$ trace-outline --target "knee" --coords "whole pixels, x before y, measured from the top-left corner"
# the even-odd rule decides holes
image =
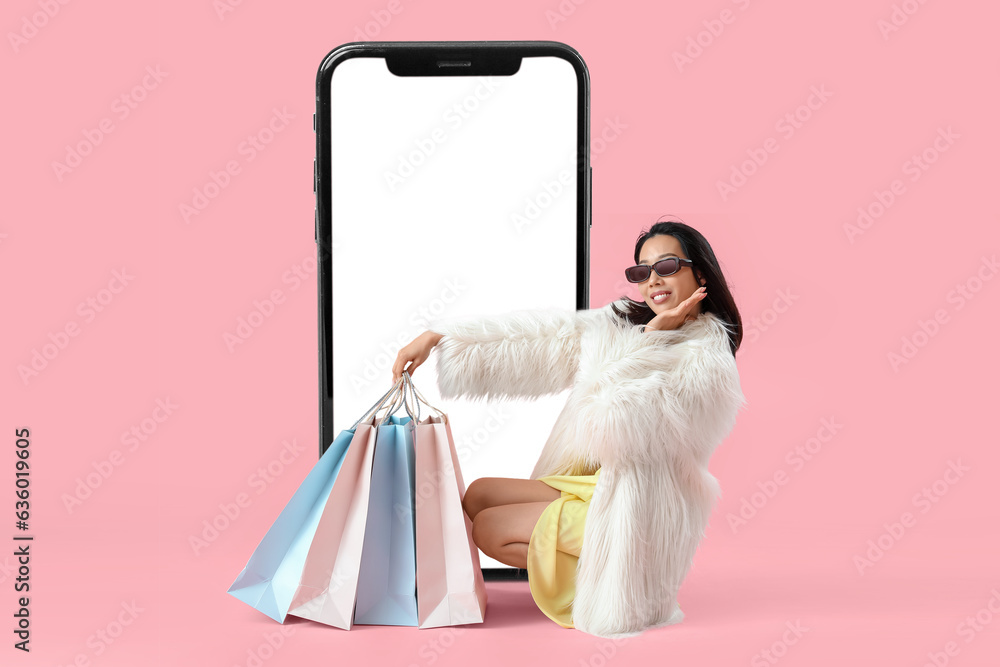
[[[471,521],[475,522],[475,516],[485,507],[484,492],[484,478],[473,480],[467,489],[462,500],[462,506]]]
[[[491,513],[488,507],[478,513],[472,524],[472,538],[477,547],[492,558],[492,533],[488,524],[491,518]]]
[[[472,538],[477,547],[482,550],[485,543],[484,538],[483,521],[481,517],[479,520],[473,519],[472,522]]]

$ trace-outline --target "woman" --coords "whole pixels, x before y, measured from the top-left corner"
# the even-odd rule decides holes
[[[544,396],[573,387],[529,479],[483,478],[472,481],[462,502],[473,525],[473,540],[489,557],[528,571],[530,593],[541,610],[560,625],[604,637],[632,636],[650,628],[682,621],[675,594],[687,573],[720,489],[706,467],[711,453],[731,430],[744,399],[734,358],[742,338],[742,321],[712,248],[702,234],[682,222],[660,222],[639,236],[626,278],[638,285],[641,303],[625,297],[596,311],[522,310],[507,315],[440,321],[399,351],[393,370],[394,384],[406,369],[412,374],[438,345],[438,382],[443,398],[482,397],[487,400]]]

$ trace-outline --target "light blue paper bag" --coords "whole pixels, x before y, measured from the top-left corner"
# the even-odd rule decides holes
[[[360,624],[417,626],[415,538],[415,481],[414,418],[391,416],[378,427],[372,470],[371,487],[359,577],[354,622]]]
[[[256,548],[248,562],[227,592],[279,622],[283,622],[298,584],[304,561],[322,512],[354,435],[354,429],[342,431],[312,469]]]
[[[305,561],[322,515],[359,424],[373,414],[370,408],[350,429],[342,431],[319,459],[265,535],[236,579],[227,592],[275,620],[283,623],[298,588]],[[390,395],[401,391],[402,379],[376,402],[377,413]],[[395,407],[395,398],[390,411]]]

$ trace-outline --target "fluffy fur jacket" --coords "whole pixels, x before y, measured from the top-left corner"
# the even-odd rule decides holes
[[[572,389],[533,469],[532,480],[548,475],[588,475],[602,468],[588,511],[578,565],[572,615],[574,628],[601,637],[633,636],[651,628],[680,622],[684,616],[676,602],[677,592],[690,567],[720,489],[706,466],[715,447],[730,433],[744,400],[725,324],[713,314],[704,313],[673,331],[646,331],[615,316],[609,304],[596,310],[518,310],[505,315],[438,320],[429,329],[444,336],[436,347],[438,382],[442,398],[482,398],[488,401],[540,396]]]

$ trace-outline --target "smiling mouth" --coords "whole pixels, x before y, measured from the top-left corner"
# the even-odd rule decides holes
[[[660,293],[655,296],[651,297],[651,300],[655,303],[662,303],[666,301],[670,296],[671,292],[663,292],[665,293]]]

